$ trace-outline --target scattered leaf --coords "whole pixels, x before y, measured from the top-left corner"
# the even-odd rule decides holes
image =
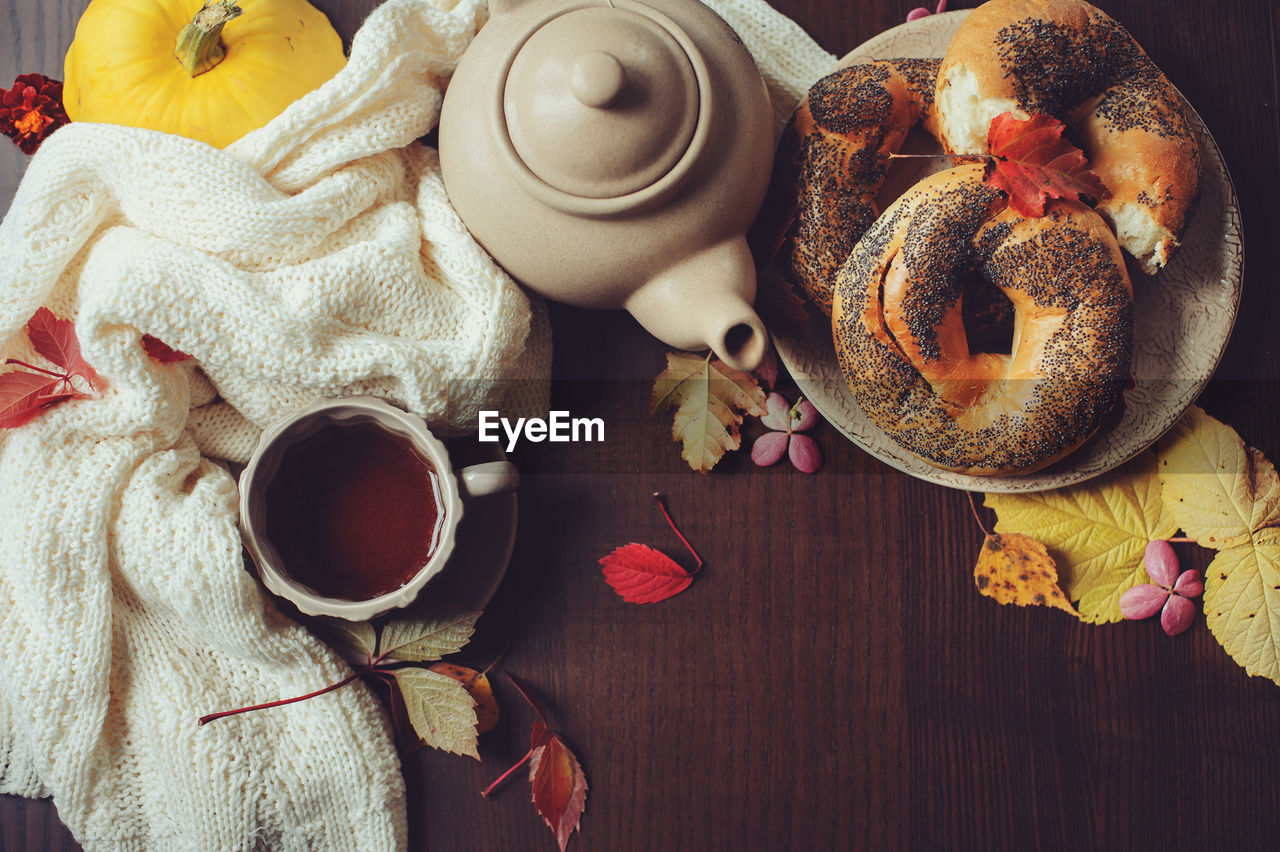
[[[479,760],[477,745],[477,717],[472,696],[458,680],[444,674],[416,667],[404,667],[390,670],[402,696],[409,720],[418,735],[426,745],[451,753],[467,755]]]
[[[92,391],[100,379],[83,358],[73,324],[68,320],[59,318],[42,305],[27,323],[26,332],[33,349],[57,369],[51,370],[13,358],[6,359],[5,365],[16,365],[17,369],[0,374],[0,428],[14,428],[30,421],[48,407],[61,401],[89,396],[76,388],[73,379],[81,378]]]
[[[389,622],[382,628],[378,653],[381,659],[410,662],[431,662],[461,649],[470,639],[480,612],[465,612],[449,618],[424,620],[412,619],[400,619]]]
[[[497,710],[487,678],[481,673],[443,663],[429,669],[411,663],[432,661],[459,650],[471,637],[479,612],[467,612],[448,618],[424,619],[399,618],[377,630],[372,624],[332,618],[314,619],[315,627],[355,669],[341,681],[300,696],[208,714],[199,718],[200,725],[238,714],[282,706],[318,697],[364,677],[388,687],[390,712],[400,747],[406,752],[422,745],[479,758],[477,748],[477,702],[459,674],[467,671],[477,677],[471,679],[478,695],[485,688],[495,719]]]
[[[15,428],[32,420],[52,404],[80,395],[74,391],[65,389],[65,383],[63,379],[21,370],[14,370],[0,375],[0,428]]]
[[[28,322],[26,329],[29,340],[37,353],[72,376],[80,376],[87,381],[91,389],[95,387],[99,379],[96,373],[83,358],[79,342],[74,329],[74,324],[69,320],[56,317],[48,308],[41,306]]]
[[[141,344],[148,357],[157,363],[164,365],[182,362],[191,358],[189,354],[172,348],[159,339],[149,334],[144,334],[141,339]]]
[[[1160,442],[1159,467],[1163,498],[1175,520],[1186,534],[1205,547],[1224,549],[1247,543],[1255,531],[1280,524],[1280,478],[1271,462],[1255,449],[1247,446],[1233,429],[1193,406]]]
[[[476,734],[484,733],[495,728],[499,719],[499,708],[494,695],[491,682],[485,673],[456,664],[439,662],[430,666],[429,670],[457,680],[471,696],[475,704],[476,723]]]
[[[986,184],[1007,193],[1013,210],[1025,216],[1038,217],[1044,216],[1044,205],[1050,198],[1080,200],[1082,196],[1097,200],[1107,197],[1108,193],[1098,176],[1091,170],[1082,151],[1063,138],[1064,124],[1050,116],[1039,114],[1021,120],[1009,111],[993,118],[988,135],[988,152],[994,156],[987,168]]]
[[[1280,684],[1280,529],[1270,528],[1256,533],[1250,542],[1219,552],[1205,571],[1204,608],[1209,629],[1227,651],[1249,674],[1266,677]]]
[[[657,411],[674,406],[676,410],[672,431],[673,439],[683,444],[682,456],[693,470],[707,473],[729,451],[739,449],[741,442],[739,430],[744,414],[761,415],[765,414],[765,393],[751,375],[734,370],[716,359],[687,353],[668,353],[666,369],[655,380],[651,400],[652,410]]]
[[[1058,608],[1074,615],[1079,615],[1059,588],[1056,566],[1043,544],[1028,536],[1015,533],[988,535],[983,544],[974,572],[975,582],[980,592],[1002,604],[1012,603],[1019,606],[1042,605]]]
[[[1148,579],[1141,563],[1148,542],[1172,537],[1179,527],[1160,499],[1160,486],[1154,454],[1144,453],[1118,470],[1077,486],[1032,494],[987,494],[984,505],[997,511],[996,533],[1018,532],[1043,542],[1057,562],[1060,581],[1070,601],[1075,601],[1082,620],[1093,623],[1120,621],[1123,617],[1118,600],[1126,590]]]
[[[415,729],[409,717],[402,692],[394,677],[387,675],[377,677],[377,681],[385,687],[389,713],[392,722],[393,736],[398,750],[402,758],[425,747],[425,743]]]
[[[703,560],[679,528],[672,517],[661,492],[655,492],[653,496],[666,522],[694,559],[696,565],[692,571],[686,570],[667,555],[643,544],[631,543],[620,547],[599,560],[605,579],[624,600],[637,604],[656,603],[678,594],[688,588],[693,578],[703,567]]]
[[[669,598],[685,590],[692,582],[693,576],[666,554],[642,544],[632,543],[620,547],[599,560],[605,579],[624,600],[638,604],[652,604]]]
[[[570,836],[578,826],[585,807],[587,783],[578,761],[559,734],[549,729],[546,710],[530,686],[511,673],[506,672],[508,678],[537,714],[538,718],[532,724],[530,749],[520,761],[506,771],[481,793],[486,798],[509,778],[526,762],[530,763],[529,775],[533,801],[538,811],[556,836],[560,849],[564,852]]]
[[[317,626],[322,634],[335,648],[339,654],[352,666],[371,665],[376,651],[378,637],[373,625],[367,622],[353,622],[339,618],[323,617],[316,619]]]
[[[552,733],[535,721],[529,774],[532,791],[532,799],[539,813],[556,836],[561,852],[565,851],[570,835],[579,825],[585,806],[587,787],[585,776],[576,758],[558,734]]]

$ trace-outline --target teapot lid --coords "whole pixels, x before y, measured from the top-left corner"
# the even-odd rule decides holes
[[[503,118],[515,153],[534,175],[559,191],[583,198],[612,198],[643,190],[670,172],[688,149],[698,123],[700,100],[698,76],[680,41],[653,17],[619,7],[581,7],[554,17],[535,30],[521,46],[510,66],[503,92]]]

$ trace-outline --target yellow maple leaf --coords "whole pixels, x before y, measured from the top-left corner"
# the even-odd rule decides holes
[[[766,395],[752,375],[734,370],[710,356],[671,352],[667,354],[667,367],[655,380],[650,405],[655,412],[675,405],[676,410],[672,431],[673,439],[683,444],[682,456],[694,471],[708,472],[727,451],[739,449],[741,443],[739,428],[745,414],[764,416]]]
[[[1280,478],[1274,466],[1262,453],[1247,445],[1234,430],[1194,406],[1161,441],[1158,457],[1163,498],[1174,518],[1185,533],[1203,546],[1222,550],[1247,543],[1254,532],[1280,523]]]
[[[1080,615],[1066,598],[1058,585],[1058,575],[1054,561],[1040,542],[1026,535],[1012,533],[988,535],[984,541],[974,572],[975,582],[980,592],[1002,604],[1014,603],[1019,606],[1042,605],[1058,608],[1075,615]]]
[[[1253,534],[1248,542],[1219,552],[1206,570],[1204,604],[1207,624],[1214,635],[1232,657],[1251,675],[1264,676],[1280,684],[1280,529],[1268,528]]]
[[[1149,581],[1142,563],[1146,546],[1151,540],[1171,538],[1179,527],[1174,519],[1164,509],[1154,455],[1146,452],[1115,471],[1076,486],[1031,494],[987,494],[984,504],[997,512],[996,533],[1022,533],[1043,542],[1057,563],[1060,581],[1070,601],[1075,601],[1081,620],[1092,623],[1122,621],[1118,597],[1132,586]]]

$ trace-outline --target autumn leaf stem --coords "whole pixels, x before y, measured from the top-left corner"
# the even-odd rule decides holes
[[[36,372],[58,379],[69,382],[71,377],[69,373],[65,372],[60,373],[36,366],[16,358],[7,358],[4,363],[6,366],[11,364],[20,366],[32,371]]]
[[[522,766],[530,760],[535,750],[531,748],[521,760],[506,771],[494,781],[481,793],[482,797],[488,798],[490,794]]]
[[[373,671],[372,666],[354,671],[348,676],[340,681],[303,695],[230,710],[217,712],[200,717],[197,724],[201,726],[218,719],[243,713],[271,708],[299,702],[313,698],[338,689],[352,682],[365,674]]]
[[[481,671],[476,674],[468,683],[464,683],[464,686],[469,689],[471,684],[480,678],[487,676],[490,671],[502,660],[509,648],[510,642],[508,641],[503,647],[496,657]]]
[[[704,563],[702,559],[688,540],[682,533],[674,521],[666,505],[664,496],[659,492],[655,492],[653,496],[671,529],[689,551],[697,565],[691,573],[696,573],[702,569]]]
[[[966,492],[972,514],[979,527],[988,538],[991,534],[981,519],[972,491]]]
[[[1173,537],[1166,540],[1170,543],[1185,543],[1198,544],[1198,539],[1187,537]]]

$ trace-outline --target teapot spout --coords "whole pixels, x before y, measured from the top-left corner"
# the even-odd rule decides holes
[[[727,366],[746,372],[757,369],[764,354],[767,340],[764,325],[751,306],[757,289],[754,263],[745,239],[738,236],[696,254],[664,270],[642,286],[627,300],[625,307],[651,334],[673,347],[694,351],[710,348]]]

